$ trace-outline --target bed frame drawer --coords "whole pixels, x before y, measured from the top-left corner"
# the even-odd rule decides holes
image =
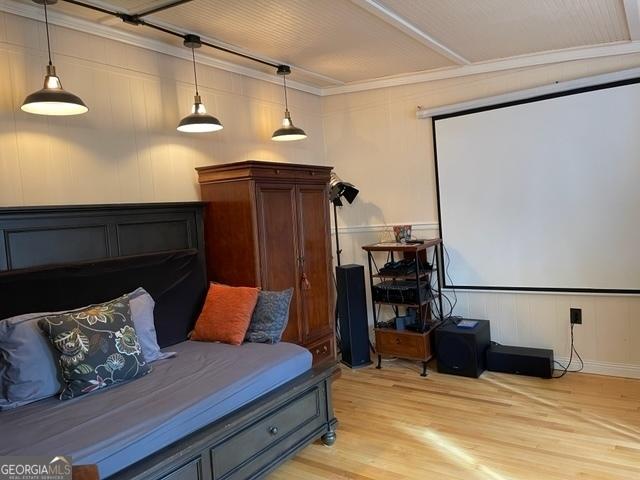
[[[313,369],[221,419],[147,457],[139,462],[103,480],[255,480],[264,478],[268,473],[315,440],[321,439],[325,445],[332,445],[336,439],[335,430],[338,422],[334,416],[330,391],[335,372],[335,364],[324,368]]]
[[[326,407],[323,401],[324,395],[319,386],[302,394],[294,400],[277,409],[233,436],[211,450],[214,480],[243,479],[251,478],[280,455],[283,451],[288,449],[288,444],[293,447],[306,437],[316,435],[317,430],[326,422]]]
[[[200,457],[184,465],[173,472],[161,478],[161,480],[203,480],[202,467]]]

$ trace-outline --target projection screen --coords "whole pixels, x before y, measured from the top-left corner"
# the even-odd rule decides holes
[[[450,259],[446,287],[481,289],[600,292],[605,293],[640,293],[640,82],[635,79],[479,109],[434,117],[433,122],[441,235]]]

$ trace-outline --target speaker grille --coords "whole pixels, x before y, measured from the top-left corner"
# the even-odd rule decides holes
[[[351,368],[370,364],[369,342],[364,273],[364,267],[360,265],[345,265],[336,267],[336,273],[338,300],[338,309],[340,324],[340,334],[342,361]]]
[[[452,371],[466,371],[474,366],[474,353],[471,345],[463,340],[460,336],[448,335],[444,335],[438,343],[438,365]]]

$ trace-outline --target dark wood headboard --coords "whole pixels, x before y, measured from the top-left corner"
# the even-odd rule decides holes
[[[164,203],[18,207],[0,209],[0,272],[46,265],[89,261],[183,249],[198,249],[204,264],[204,245],[202,211],[204,203],[200,202]]]
[[[143,286],[156,301],[154,313],[159,344],[164,347],[185,340],[200,310],[207,287],[203,233],[202,202],[134,204],[9,208],[0,209],[0,319],[26,313],[66,310],[109,300]]]

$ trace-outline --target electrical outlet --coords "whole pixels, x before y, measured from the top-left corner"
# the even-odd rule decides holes
[[[570,308],[570,323],[573,324],[582,324],[582,310],[579,308]]]

